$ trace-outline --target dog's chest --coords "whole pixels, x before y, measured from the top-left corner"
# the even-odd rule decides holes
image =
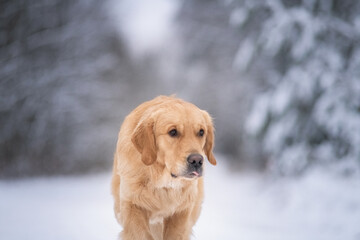
[[[183,189],[171,188],[163,188],[159,189],[155,190],[156,199],[159,201],[160,205],[160,212],[162,212],[170,214],[170,215],[176,211],[176,209],[183,205],[185,195]]]
[[[159,202],[159,208],[151,212],[149,218],[149,224],[152,225],[161,224],[163,223],[165,218],[172,216],[175,212],[183,210],[185,206],[184,205],[184,201],[183,196],[181,196],[180,190],[168,189],[157,189],[156,198]]]
[[[195,187],[191,187],[189,188],[163,188],[154,190],[154,198],[159,202],[159,208],[152,212],[150,218],[150,222],[157,222],[162,221],[161,219],[172,215],[176,212],[181,211],[187,208],[195,201],[192,200],[196,197],[197,191]]]

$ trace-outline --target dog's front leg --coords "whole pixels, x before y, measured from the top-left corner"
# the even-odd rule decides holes
[[[190,238],[191,230],[192,226],[190,222],[190,216],[189,212],[185,210],[185,211],[180,212],[173,215],[164,220],[164,240],[189,240]]]
[[[148,219],[145,212],[137,206],[131,203],[126,203],[121,210],[122,217],[123,221],[123,230],[120,234],[120,239],[123,240],[154,240],[150,232],[149,226]]]

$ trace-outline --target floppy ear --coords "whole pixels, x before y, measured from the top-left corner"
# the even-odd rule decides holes
[[[131,140],[135,147],[141,154],[141,158],[142,162],[146,165],[150,165],[154,163],[157,157],[156,150],[156,144],[153,127],[154,129],[154,121],[151,119],[146,119],[140,121],[133,132]]]
[[[214,141],[214,129],[211,117],[210,116],[206,111],[203,111],[205,117],[207,128],[207,132],[205,145],[204,147],[205,153],[209,161],[212,165],[216,165],[217,163],[213,153]]]

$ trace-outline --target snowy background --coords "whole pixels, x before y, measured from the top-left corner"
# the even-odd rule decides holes
[[[205,199],[200,218],[193,230],[193,240],[217,240],[221,239],[236,240],[240,239],[249,240],[262,240],[266,239],[283,240],[302,240],[306,239],[323,240],[360,240],[359,222],[360,216],[360,178],[343,179],[318,170],[312,170],[300,179],[284,180],[262,175],[258,173],[245,173],[241,174],[230,172],[223,158],[219,158],[219,165],[215,167],[208,164],[205,179]],[[41,240],[56,239],[89,240],[111,239],[116,240],[121,228],[117,223],[112,213],[112,201],[109,184],[111,176],[107,173],[77,177],[58,177],[0,182],[0,238],[6,240],[34,239]]]
[[[221,160],[218,167],[208,166],[206,177],[206,198],[202,215],[194,231],[194,239],[360,239],[360,2],[355,0],[151,0],[104,0],[75,1],[67,0],[11,1],[0,1],[0,239],[85,239],[115,239],[120,229],[113,217],[109,186],[112,158],[118,130],[124,117],[137,105],[160,94],[176,94],[206,110],[214,117],[216,128],[216,152]]]

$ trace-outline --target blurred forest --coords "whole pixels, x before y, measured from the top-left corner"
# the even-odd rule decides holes
[[[110,169],[118,131],[124,117],[137,105],[160,94],[174,94],[183,99],[193,102],[213,116],[216,127],[216,152],[223,155],[239,169],[262,169],[282,175],[298,175],[315,165],[346,175],[359,173],[360,159],[360,2],[356,0],[187,0],[105,0],[72,1],[68,0],[2,0],[0,7],[0,177],[20,177],[40,175],[77,173]]]

